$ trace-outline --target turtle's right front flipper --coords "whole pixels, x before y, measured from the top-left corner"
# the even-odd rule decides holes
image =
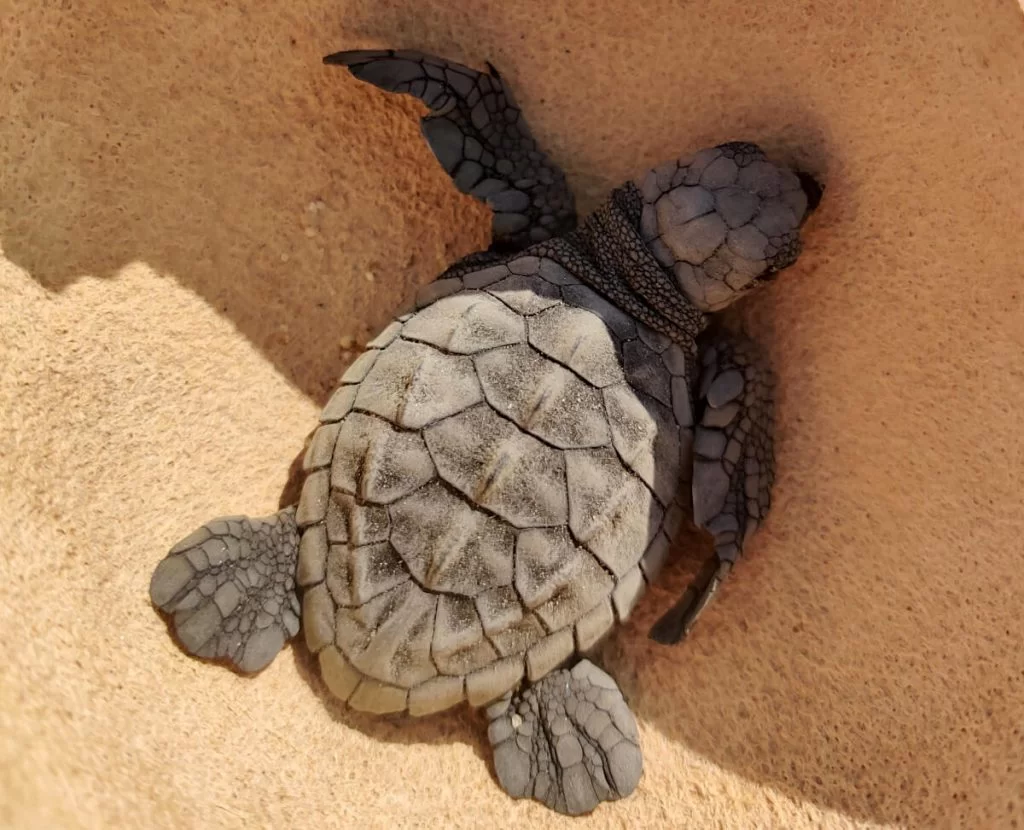
[[[703,350],[698,399],[698,417],[694,442],[693,503],[695,524],[713,534],[716,550],[680,600],[653,627],[649,636],[663,644],[674,644],[684,639],[731,571],[754,532],[766,518],[770,506],[774,479],[774,376],[755,344],[746,338],[721,331],[710,337]]]
[[[490,65],[488,75],[440,58],[409,50],[356,50],[335,53],[324,58],[324,63],[345,66],[355,77],[390,92],[410,94],[424,102],[432,111],[422,120],[422,130],[432,150],[460,190],[486,203],[495,212],[492,223],[493,249],[509,253],[575,228],[577,220],[574,201],[563,173],[537,145],[526,122],[497,71]]]
[[[211,521],[173,547],[156,568],[151,579],[150,595],[154,604],[172,617],[176,638],[189,653],[202,658],[227,660],[242,672],[255,672],[264,668],[299,630],[300,607],[295,588],[299,538],[293,507],[266,518],[227,517]]]

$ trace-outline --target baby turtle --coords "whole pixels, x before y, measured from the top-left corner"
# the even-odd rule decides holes
[[[534,798],[563,813],[581,814],[634,791],[643,770],[636,723],[615,681],[586,657],[617,623],[625,622],[647,584],[655,579],[685,521],[713,535],[715,555],[650,635],[666,645],[683,639],[725,578],[768,509],[773,478],[771,375],[750,341],[709,328],[709,316],[772,278],[798,258],[800,228],[822,194],[812,178],[772,163],[756,144],[732,141],[662,165],[615,190],[603,205],[580,224],[564,175],[538,147],[501,77],[413,51],[346,51],[324,59],[385,90],[415,95],[431,109],[421,124],[429,146],[459,188],[493,208],[493,246],[456,263],[418,293],[413,304],[378,335],[342,376],[305,453],[299,502],[267,518],[228,517],[212,521],[173,547],[154,572],[149,591],[187,652],[250,672],[261,671],[301,628],[329,690],[356,710],[423,716],[464,702],[486,708],[497,779],[511,796]]]

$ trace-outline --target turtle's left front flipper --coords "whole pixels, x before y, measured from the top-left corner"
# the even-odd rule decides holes
[[[715,552],[678,602],[651,628],[650,637],[663,644],[674,644],[684,639],[744,550],[744,545],[768,514],[774,477],[774,377],[752,341],[723,331],[709,340],[703,349],[693,451],[693,498],[694,522],[714,535]]]
[[[491,65],[487,74],[437,57],[410,50],[356,50],[335,53],[324,58],[324,63],[345,66],[355,77],[390,92],[410,94],[422,100],[432,111],[422,120],[422,130],[432,150],[459,189],[486,203],[494,212],[492,225],[493,249],[509,253],[575,228],[577,220],[574,201],[563,173],[537,145],[526,122],[498,72]]]
[[[175,633],[182,646],[191,654],[203,658],[227,661],[243,672],[256,672],[266,667],[300,628],[300,609],[295,584],[300,539],[293,506],[261,520],[240,516],[212,520],[174,546],[153,572],[149,592],[154,605],[171,616]]]

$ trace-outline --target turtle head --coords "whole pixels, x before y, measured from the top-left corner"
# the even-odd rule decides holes
[[[672,272],[681,291],[703,312],[719,311],[749,291],[773,279],[777,273],[796,262],[801,248],[800,229],[821,199],[823,188],[810,176],[770,162],[757,144],[732,141],[656,167],[638,181],[643,198],[641,233],[657,260]]]

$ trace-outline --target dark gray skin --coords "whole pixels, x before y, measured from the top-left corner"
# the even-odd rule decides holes
[[[485,268],[511,262],[524,253],[571,275],[672,345],[679,357],[675,374],[687,387],[672,393],[677,424],[692,431],[692,521],[714,537],[715,552],[676,604],[651,628],[650,637],[668,646],[684,639],[727,577],[770,507],[773,478],[773,378],[753,342],[712,325],[709,315],[771,280],[799,256],[799,230],[819,202],[822,190],[811,177],[771,165],[757,145],[735,141],[662,166],[614,191],[606,203],[580,224],[564,174],[539,148],[495,68],[486,73],[412,51],[350,51],[327,56],[325,63],[347,67],[355,77],[391,92],[412,94],[431,107],[422,130],[433,152],[460,190],[493,208],[491,248],[460,260],[418,295],[420,308],[456,290]],[[309,618],[311,605],[301,589],[321,579],[322,560],[303,552],[304,515],[318,506],[305,499],[263,520],[233,517],[212,521],[175,546],[154,572],[150,595],[160,610],[173,615],[175,634],[190,654],[224,660],[245,673],[263,669],[303,625],[308,643],[333,637],[333,615]],[[537,798],[560,812],[578,815],[633,791],[643,771],[636,724],[614,680],[587,659],[582,644],[570,659],[526,685],[485,699],[497,778],[510,796]],[[399,712],[412,698],[389,703],[396,690],[366,684],[335,650],[321,668],[328,686],[356,708]],[[643,393],[643,365],[655,352],[624,349],[623,367]],[[421,694],[422,714],[449,704]],[[321,421],[342,418],[333,399]],[[331,447],[313,447],[309,454],[330,459]]]
[[[694,523],[715,537],[715,553],[677,603],[653,628],[650,637],[665,645],[678,643],[687,635],[739,558],[744,544],[769,510],[774,476],[773,440],[773,379],[755,344],[728,331],[708,331],[707,311],[666,278],[664,265],[645,251],[629,251],[629,237],[612,246],[619,214],[639,211],[634,185],[625,185],[578,232],[574,200],[562,171],[540,150],[503,80],[491,64],[487,75],[416,51],[356,50],[326,56],[325,64],[346,66],[355,77],[389,91],[414,95],[433,110],[423,120],[422,131],[433,151],[460,190],[476,197],[494,210],[491,252],[515,251],[562,235],[541,251],[565,260],[570,273],[583,273],[593,287],[636,318],[692,349],[705,332],[700,372],[693,366],[691,399],[697,401],[693,488]],[[730,292],[729,300],[771,280],[797,260],[800,244],[795,235],[791,245],[766,262],[765,272],[741,292]],[[749,481],[743,466],[723,455],[733,438],[760,462],[757,481]],[[823,189],[809,174],[797,173],[808,202],[802,225],[820,202]],[[442,279],[488,261],[487,254],[471,256],[438,279]],[[473,161],[476,146],[493,148],[493,160],[489,165]],[[738,157],[758,149],[744,141],[722,146]],[[579,260],[578,248],[593,250],[598,267]]]

